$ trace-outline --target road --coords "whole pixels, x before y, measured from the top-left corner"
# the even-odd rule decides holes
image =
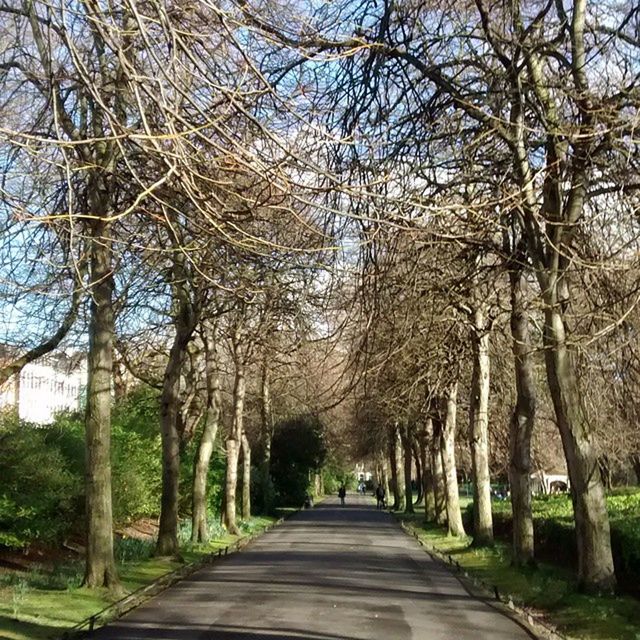
[[[241,552],[224,559],[180,582],[118,621],[91,635],[97,640],[205,640],[410,640],[522,640],[531,638],[520,626],[484,603],[471,597],[445,566],[432,560],[414,540],[403,532],[388,514],[376,511],[370,497],[348,495],[345,508],[333,497],[311,510],[302,512],[264,535]]]

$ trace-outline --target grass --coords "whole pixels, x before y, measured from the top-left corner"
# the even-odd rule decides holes
[[[0,640],[39,640],[59,637],[64,631],[103,609],[119,598],[105,589],[90,590],[79,586],[82,578],[82,563],[73,563],[57,567],[48,573],[38,567],[28,572],[4,574],[0,580]],[[182,562],[169,558],[152,558],[153,543],[134,539],[118,541],[116,549],[120,579],[126,592],[130,593],[153,582],[168,573],[188,563],[197,562],[209,554],[238,540],[237,536],[227,535],[219,530],[212,532],[213,537],[208,543],[194,545],[187,541],[189,532],[185,529],[180,532]],[[256,517],[241,525],[242,537],[259,532],[274,522],[274,518]]]
[[[471,574],[492,587],[497,586],[501,594],[509,594],[516,605],[540,613],[545,621],[569,637],[593,640],[640,640],[640,603],[633,597],[591,596],[578,592],[576,580],[570,570],[541,562],[537,568],[518,569],[512,566],[509,545],[498,541],[492,548],[475,548],[470,546],[471,538],[454,538],[447,535],[446,530],[438,526],[424,523],[421,513],[414,516],[400,516],[406,525],[415,532],[428,548],[434,548],[445,555],[449,555]]]

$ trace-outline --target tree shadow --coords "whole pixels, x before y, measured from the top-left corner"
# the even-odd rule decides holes
[[[58,638],[64,632],[63,628],[53,626],[39,623],[22,621],[13,619],[6,616],[0,616],[0,640],[19,636],[23,636],[35,640]]]

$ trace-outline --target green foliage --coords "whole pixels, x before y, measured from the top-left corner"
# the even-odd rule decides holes
[[[200,425],[193,438],[184,448],[181,454],[180,467],[180,482],[179,513],[184,514],[191,514],[192,506],[192,491],[195,461],[200,440],[200,431],[204,425]],[[207,510],[213,514],[220,514],[222,509],[225,476],[226,470],[226,460],[224,450],[216,445],[213,451],[209,465],[207,481]]]
[[[65,537],[82,528],[84,508],[84,432],[83,415],[76,413],[62,413],[50,426],[42,427],[20,421],[13,413],[0,416],[0,540],[1,545],[18,548],[26,546],[35,541],[58,545]],[[112,463],[114,520],[123,522],[142,516],[158,514],[161,488],[161,445],[159,433],[159,411],[157,391],[141,388],[114,408],[112,428]]]
[[[60,541],[78,520],[78,506],[81,502],[81,486],[82,478],[77,476],[69,469],[64,456],[55,441],[56,432],[20,421],[12,416],[6,416],[0,422],[0,477],[2,481],[0,497],[0,541],[7,546],[18,547],[27,546],[34,538],[53,543]]]
[[[636,488],[627,488],[622,491],[617,491],[606,499],[610,521],[612,551],[617,574],[623,585],[636,589],[640,579],[640,491]],[[563,494],[558,495],[536,496],[532,502],[537,556],[557,561],[560,557],[568,565],[574,566],[576,562],[576,544],[572,505],[570,496]],[[509,501],[493,502],[494,526],[497,534],[507,537],[511,535],[511,505]],[[472,504],[465,511],[465,524],[472,525]]]
[[[306,414],[276,424],[272,445],[271,462],[271,472],[277,496],[278,504],[283,505],[302,505],[309,488],[309,473],[321,469],[325,460],[327,451],[325,443],[323,423],[315,416]]]
[[[349,488],[354,490],[357,485],[356,477],[350,466],[348,469],[347,464],[330,457],[326,462],[323,468],[323,476],[325,493],[329,495],[337,494],[340,485],[344,483]]]
[[[105,589],[89,589],[79,586],[83,573],[82,562],[56,567],[49,575],[40,567],[25,573],[0,574],[0,638],[9,637],[16,640],[29,640],[59,637],[72,625],[102,610],[120,596],[116,593]],[[118,567],[123,587],[130,592],[149,584],[167,573],[180,567],[183,563],[171,558],[148,557],[144,542],[139,546],[127,539],[115,555],[126,558],[126,562]],[[210,543],[194,545],[188,543],[179,550],[185,562],[198,562],[217,550],[233,543],[238,537],[228,535],[222,528],[216,529],[216,522],[211,522],[213,534]],[[273,523],[273,518],[253,518],[248,522],[241,525],[244,531],[254,533]]]
[[[124,399],[114,410],[112,423],[113,505],[115,522],[122,522],[158,513],[161,490],[161,441],[159,429],[159,405],[158,392],[142,386]]]
[[[117,562],[122,565],[133,562],[137,562],[152,557],[155,547],[155,540],[151,539],[146,539],[122,537],[123,538],[116,538],[114,542],[114,554]]]
[[[480,579],[491,588],[495,585],[501,594],[511,596],[516,604],[527,608],[532,607],[544,612],[544,618],[570,637],[596,640],[637,640],[640,635],[640,609],[635,598],[615,596],[591,596],[579,592],[577,583],[572,573],[565,568],[543,563],[536,568],[517,568],[511,563],[510,544],[499,542],[493,547],[476,548],[471,545],[471,537],[459,538],[448,536],[445,529],[436,525],[424,525],[422,515],[402,517],[415,531],[428,548],[435,548],[446,556],[450,556],[472,575]],[[536,508],[543,508],[547,501],[552,509],[562,513],[566,512],[561,506],[562,495],[548,500],[536,501]],[[499,506],[497,513],[502,516],[506,511]],[[552,561],[557,561],[561,552],[557,551]]]
[[[252,468],[251,487],[252,510],[256,513],[263,514],[272,514],[276,506],[277,498],[276,489],[267,464],[261,464],[260,466]]]

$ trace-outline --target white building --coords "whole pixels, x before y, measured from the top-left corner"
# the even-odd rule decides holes
[[[570,481],[567,473],[546,473],[543,469],[530,474],[531,486],[532,494],[543,494],[547,495],[553,493],[562,493],[570,490]]]
[[[372,473],[367,470],[364,463],[357,463],[355,467],[354,475],[359,482],[363,481],[367,482],[372,480]]]
[[[83,405],[87,382],[87,362],[84,354],[73,354],[57,353],[48,355],[25,366],[19,375],[12,378],[0,388],[0,408],[17,408],[18,414],[22,420],[42,424],[48,424],[52,422],[56,413],[65,410],[79,410]]]

